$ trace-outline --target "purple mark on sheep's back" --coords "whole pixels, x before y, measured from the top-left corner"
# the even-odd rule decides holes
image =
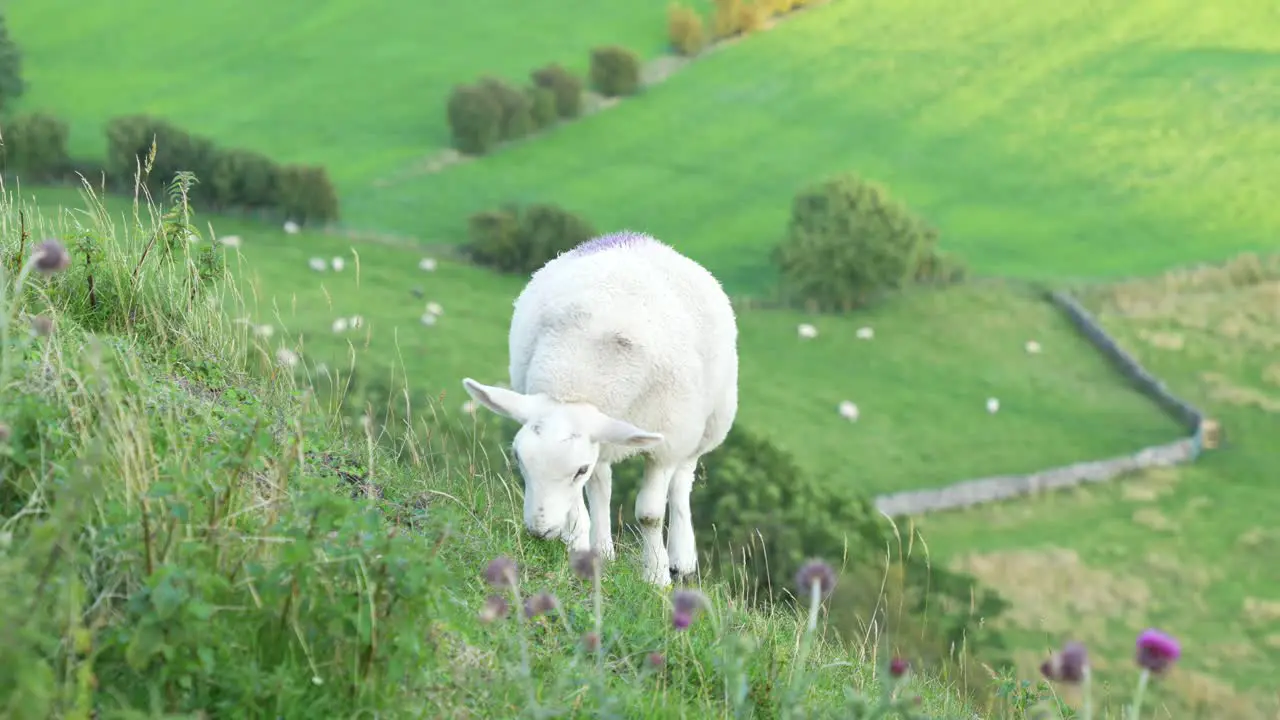
[[[583,255],[621,247],[628,247],[646,243],[655,242],[650,236],[640,233],[629,231],[623,231],[614,233],[605,234],[580,244],[570,252],[575,255]]]

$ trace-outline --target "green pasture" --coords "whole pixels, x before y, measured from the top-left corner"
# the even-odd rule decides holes
[[[1185,280],[1133,282],[1090,298],[1102,321],[1142,363],[1169,383],[1172,389],[1222,422],[1224,444],[1192,465],[1148,473],[1102,486],[923,518],[919,524],[938,561],[969,569],[1015,602],[1008,620],[1021,647],[1024,669],[1031,674],[1046,649],[1068,635],[1086,640],[1104,663],[1102,676],[1127,692],[1134,675],[1130,662],[1135,634],[1155,624],[1183,639],[1184,659],[1162,694],[1176,717],[1273,718],[1280,709],[1275,680],[1280,673],[1280,589],[1275,560],[1280,548],[1280,499],[1274,488],[1280,472],[1280,358],[1275,351],[1280,333],[1280,257],[1271,264],[1270,281],[1233,287],[1230,280],[1200,272],[1219,287],[1186,288]],[[1236,278],[1259,275],[1237,271]]]
[[[1274,88],[1280,87],[1280,17],[1266,0],[1211,4],[1182,0],[1045,4],[988,0],[960,5],[944,1],[838,0],[699,60],[643,96],[495,156],[386,187],[345,191],[348,222],[412,233],[433,241],[460,241],[469,212],[505,201],[553,200],[586,215],[604,229],[627,227],[654,232],[714,267],[736,292],[762,291],[773,277],[767,252],[781,237],[795,190],[827,174],[853,169],[879,181],[942,230],[943,246],[967,258],[980,273],[1034,278],[1109,277],[1149,274],[1183,262],[1221,259],[1243,250],[1276,247],[1280,233],[1280,135]]]
[[[1017,472],[1118,454],[1177,437],[1178,429],[1139,394],[1122,385],[1110,368],[1051,306],[1014,287],[993,283],[911,294],[873,310],[844,317],[757,310],[741,311],[741,420],[773,437],[812,471],[872,493],[931,486],[980,476]],[[418,269],[420,251],[308,233],[293,236],[251,222],[214,218],[217,233],[241,235],[243,246],[227,260],[245,282],[255,325],[271,325],[280,341],[297,347],[308,363],[347,369],[354,358],[363,372],[402,366],[419,391],[444,397],[447,410],[458,409],[466,398],[459,381],[469,375],[490,383],[507,381],[507,332],[512,302],[524,282],[444,260],[433,274]],[[42,208],[85,206],[78,194],[65,188],[34,190]],[[307,266],[310,257],[344,257],[344,271],[316,273]],[[445,312],[436,325],[426,328],[419,322],[428,301],[439,302]],[[846,398],[859,405],[861,419],[851,424],[838,416],[837,405]],[[334,318],[363,317],[360,331],[333,332]],[[820,330],[817,339],[800,341],[796,328],[800,322],[811,322]],[[128,216],[129,201],[111,197],[106,205],[117,218]],[[988,396],[1000,399],[1001,412],[990,416],[984,407]],[[1039,341],[1044,352],[1032,356],[1023,348],[1027,340]],[[854,335],[862,325],[874,329],[874,340],[860,340]]]
[[[582,72],[592,46],[619,42],[649,56],[665,46],[665,0],[528,0],[516,3],[493,0],[443,0],[375,6],[347,0],[333,2],[232,0],[214,3],[158,3],[136,0],[99,4],[65,0],[16,0],[5,5],[9,31],[24,52],[24,70],[29,87],[18,108],[50,110],[72,123],[72,149],[76,155],[100,156],[106,151],[102,128],[111,117],[135,113],[154,113],[227,145],[256,149],[282,161],[325,164],[344,194],[357,194],[374,180],[449,143],[444,107],[452,86],[488,72],[524,82],[532,69],[557,60]]]

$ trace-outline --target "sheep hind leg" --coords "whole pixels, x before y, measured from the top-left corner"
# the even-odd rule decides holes
[[[668,501],[668,493],[673,474],[673,467],[662,464],[650,457],[646,462],[644,474],[635,504],[635,516],[640,528],[643,558],[643,576],[649,582],[661,587],[670,585],[669,559],[663,537],[663,527]]]
[[[670,518],[668,522],[667,547],[670,565],[669,570],[673,580],[687,578],[696,574],[698,557],[690,504],[690,497],[698,461],[696,457],[679,464],[673,473],[668,493],[668,498]]]

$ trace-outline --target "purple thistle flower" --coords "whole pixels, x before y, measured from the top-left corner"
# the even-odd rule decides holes
[[[526,617],[531,619],[551,612],[559,608],[559,604],[558,599],[548,591],[544,590],[525,600],[524,607],[524,613]]]
[[[582,551],[575,551],[570,554],[570,564],[573,571],[579,578],[585,581],[593,580],[599,572],[599,557],[597,552],[593,549]]]
[[[1083,682],[1088,663],[1088,655],[1087,650],[1083,644],[1078,642],[1067,642],[1059,653],[1052,656],[1041,665],[1041,672],[1048,680],[1070,684],[1077,684]]]
[[[517,582],[518,573],[517,566],[514,560],[506,556],[500,556],[489,563],[484,572],[485,579],[490,585],[496,588],[505,588],[513,586]]]
[[[700,591],[689,589],[681,589],[674,592],[672,598],[672,625],[677,630],[685,630],[691,625],[698,612],[707,606],[709,601]]]
[[[836,574],[830,565],[820,559],[812,559],[804,564],[797,573],[796,582],[801,597],[808,598],[813,591],[814,584],[818,585],[820,595],[824,597],[833,590],[836,582]]]
[[[889,672],[891,677],[895,679],[900,679],[906,675],[909,670],[909,663],[906,659],[899,657],[895,657],[890,661]]]
[[[584,646],[587,651],[593,653],[599,650],[600,646],[600,636],[593,631],[584,634],[583,639]]]
[[[506,617],[509,611],[509,607],[506,599],[498,595],[489,595],[478,614],[480,621],[487,624]]]
[[[61,243],[54,239],[48,239],[37,246],[33,254],[35,268],[41,272],[47,274],[58,272],[69,267],[71,261],[69,253]]]
[[[1180,645],[1176,639],[1155,629],[1150,628],[1145,630],[1138,636],[1136,644],[1136,661],[1139,666],[1154,673],[1161,673],[1180,657]]]
[[[655,669],[661,669],[665,664],[665,657],[662,653],[656,652],[651,652],[647,658],[648,664]]]

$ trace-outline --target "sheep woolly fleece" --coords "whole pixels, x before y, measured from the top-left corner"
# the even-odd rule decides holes
[[[509,342],[511,394],[464,380],[473,397],[496,412],[510,415],[512,407],[525,408],[522,431],[544,438],[527,440],[539,457],[521,459],[528,504],[532,492],[543,498],[526,505],[526,526],[538,534],[555,523],[542,517],[567,512],[568,522],[579,529],[563,529],[561,537],[574,549],[584,548],[583,520],[589,525],[590,545],[607,559],[613,555],[609,511],[612,463],[639,452],[647,452],[645,475],[635,505],[645,549],[645,575],[653,582],[665,586],[673,575],[695,572],[697,559],[688,499],[698,458],[722,444],[735,420],[738,402],[737,327],[732,305],[717,279],[702,266],[649,235],[625,232],[597,237],[552,260],[534,273],[514,304]],[[573,440],[585,434],[598,441],[599,456],[573,448]],[[666,547],[662,543],[662,520],[669,505],[671,515]],[[579,486],[573,462],[592,470]],[[588,520],[581,500],[584,487],[591,504]],[[545,435],[555,435],[563,440],[548,447]],[[545,499],[570,490],[575,497]],[[615,420],[608,431],[597,429]]]

